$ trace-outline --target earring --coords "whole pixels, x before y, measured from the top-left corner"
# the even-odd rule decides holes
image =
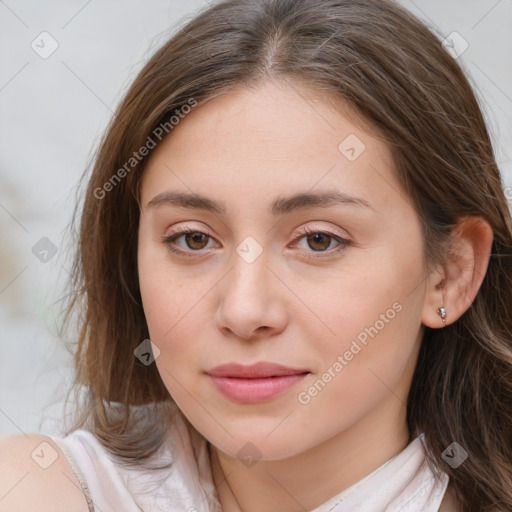
[[[437,308],[437,313],[441,318],[444,324],[445,322],[446,314],[446,310],[443,305],[442,307]]]

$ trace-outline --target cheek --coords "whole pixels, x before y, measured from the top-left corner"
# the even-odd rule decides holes
[[[403,247],[389,245],[375,250],[374,254],[366,260],[369,264],[355,263],[346,267],[341,278],[333,280],[328,297],[322,304],[322,318],[331,330],[331,334],[317,338],[316,346],[324,365],[325,378],[338,382],[330,386],[338,398],[350,401],[365,400],[377,389],[392,388],[409,365],[411,355],[415,349],[418,333],[421,327],[421,313],[423,296],[422,277],[422,266],[417,263],[421,258],[421,253],[405,252]]]
[[[173,325],[177,320],[181,311],[185,306],[183,299],[176,301],[176,297],[183,296],[184,282],[177,273],[172,271],[169,261],[169,256],[160,244],[151,238],[150,229],[145,227],[139,231],[139,242],[137,259],[138,265],[139,284],[143,306],[150,333],[156,340],[161,338]]]
[[[190,274],[190,269],[182,269],[170,266],[167,253],[150,245],[139,247],[138,260],[139,282],[144,312],[149,332],[150,338],[160,350],[160,355],[156,361],[164,381],[168,384],[164,369],[175,374],[185,375],[187,369],[193,368],[192,361],[195,367],[205,364],[202,360],[203,352],[197,350],[197,343],[191,343],[191,339],[198,341],[204,338],[204,332],[207,321],[204,300],[208,287],[203,276],[196,274],[194,279]]]
[[[152,243],[142,236],[139,241],[138,262],[139,284],[144,312],[151,339],[162,350],[164,341],[172,334],[174,326],[182,314],[180,310],[184,307],[183,301],[175,301],[176,296],[181,293],[181,283],[169,272],[169,268],[161,254],[162,251],[157,251]]]
[[[351,340],[358,338],[363,344],[368,335],[365,330],[377,324],[377,328],[379,332],[389,331],[388,326],[393,323],[400,305],[392,306],[403,299],[402,290],[406,277],[393,261],[393,255],[377,248],[372,255],[368,253],[353,263],[347,264],[339,274],[331,280],[327,287],[316,289],[313,295],[309,292],[309,300],[316,300],[312,308],[320,312],[319,317],[328,328],[323,330],[324,334],[323,339],[327,346],[333,345],[333,340],[340,340],[334,343],[337,353],[349,348]]]
[[[296,391],[296,397],[301,413],[308,417],[315,417],[322,427],[318,427],[319,435],[330,435],[347,428],[375,408],[392,392],[396,397],[405,403],[407,397],[400,391],[415,363],[413,356],[417,347],[415,342],[418,331],[415,308],[408,307],[405,303],[404,297],[388,294],[364,303],[357,316],[340,316],[340,320],[336,325],[336,336],[324,337],[321,344],[316,351],[323,363],[318,372]]]
[[[188,333],[188,337],[194,336],[197,329],[203,324],[197,317],[199,310],[197,306],[197,298],[201,293],[189,285],[185,294],[183,290],[185,287],[181,281],[174,279],[167,274],[152,272],[141,279],[140,287],[144,311],[151,339],[162,349],[169,350],[177,345],[184,344],[185,339],[180,335],[184,332]]]
[[[173,280],[171,276],[149,271],[141,281],[141,292],[150,338],[159,349],[160,353],[155,362],[159,373],[170,395],[180,408],[187,410],[190,392],[196,394],[196,380],[200,375],[200,371],[207,367],[206,362],[202,360],[205,351],[198,350],[197,344],[193,340],[202,340],[205,322],[198,317],[201,305],[197,304],[197,297],[201,295],[193,292],[185,294],[181,291],[184,287],[179,280]]]
[[[392,388],[405,369],[414,344],[414,330],[410,321],[406,318],[414,313],[403,304],[403,298],[381,290],[375,290],[364,300],[364,294],[358,298],[354,297],[350,305],[350,311],[340,312],[336,321],[331,322],[336,335],[323,337],[316,349],[323,362],[323,366],[315,377],[329,382],[329,386],[335,396],[335,402],[350,404],[349,410],[358,410],[359,405],[368,406],[376,392],[385,391],[383,384],[379,381],[379,377]],[[328,401],[327,392],[324,397]]]

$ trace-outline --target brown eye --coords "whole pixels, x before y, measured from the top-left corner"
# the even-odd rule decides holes
[[[164,238],[163,242],[170,251],[181,256],[200,256],[204,253],[209,241],[214,239],[211,236],[202,232],[187,228]],[[352,242],[332,233],[315,230],[315,231],[308,228],[303,228],[299,231],[303,234],[298,241],[305,241],[306,247],[302,247],[308,252],[319,253],[318,256],[309,256],[312,257],[319,257],[332,255],[343,251]],[[178,240],[184,238],[184,245],[177,243]],[[333,241],[337,244],[330,251],[329,249]]]
[[[309,245],[312,249],[322,251],[330,247],[332,237],[325,233],[319,232],[317,233],[311,234],[307,236],[307,240]]]
[[[197,250],[202,249],[207,245],[208,239],[209,237],[203,233],[199,232],[195,232],[191,233],[187,233],[183,235],[186,243],[189,248]]]
[[[202,253],[211,238],[210,236],[204,233],[187,228],[177,232],[163,239],[163,242],[171,252],[184,256],[191,256],[195,253]],[[176,242],[183,237],[185,246]]]
[[[300,248],[306,250],[306,256],[312,258],[317,258],[333,256],[337,254],[341,254],[347,247],[351,245],[350,241],[334,233],[314,230],[309,227],[304,227],[298,230],[302,235],[295,244]],[[333,241],[335,243],[334,248],[330,248]],[[311,253],[318,253],[313,255]],[[303,243],[302,247],[299,246]]]

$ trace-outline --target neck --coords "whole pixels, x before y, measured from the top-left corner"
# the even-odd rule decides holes
[[[368,475],[391,458],[399,453],[412,441],[407,428],[405,407],[394,395],[390,395],[389,400],[382,403],[379,410],[375,409],[348,429],[306,451],[285,459],[269,461],[260,460],[253,466],[247,467],[239,460],[229,456],[210,444],[213,477],[223,512],[294,512],[306,510],[312,510]],[[383,414],[388,416],[389,421],[383,421]]]

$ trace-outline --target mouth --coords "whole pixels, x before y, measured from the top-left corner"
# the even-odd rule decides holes
[[[311,373],[308,369],[304,369],[287,367],[279,364],[266,362],[260,362],[249,366],[236,363],[230,363],[218,366],[206,372],[210,377],[217,390],[231,400],[240,403],[256,403],[271,399],[288,390],[302,380],[307,375]]]

